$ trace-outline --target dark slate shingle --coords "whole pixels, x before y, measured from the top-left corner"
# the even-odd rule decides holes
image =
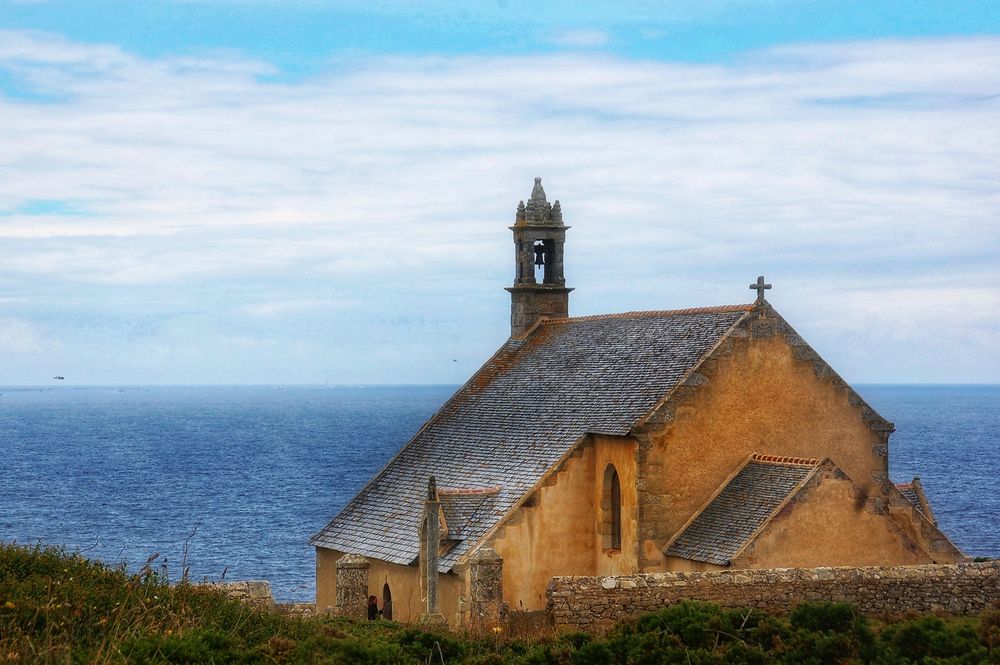
[[[492,511],[495,504],[496,497],[500,487],[469,492],[442,490],[439,495],[448,529],[448,539],[453,540],[464,540],[466,526],[471,522],[477,519],[480,513],[488,513]]]
[[[731,559],[749,540],[802,481],[816,468],[816,464],[795,464],[767,462],[751,459],[709,504],[704,508],[667,549],[666,555],[724,566],[729,564]]]
[[[434,474],[440,487],[473,489],[500,486],[489,510],[477,510],[461,529],[463,540],[440,559],[440,570],[446,572],[587,432],[623,435],[644,415],[649,412],[722,337],[747,314],[749,306],[726,307],[564,319],[543,322],[525,340],[510,340],[463,386],[376,477],[310,542],[314,545],[400,564],[412,563],[420,550],[418,531],[428,476]],[[388,534],[389,542],[375,546],[374,533]]]

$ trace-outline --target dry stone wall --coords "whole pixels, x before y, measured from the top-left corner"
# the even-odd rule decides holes
[[[228,596],[257,608],[264,609],[274,608],[275,604],[268,581],[251,580],[249,581],[212,582],[204,582],[204,586],[220,590]]]
[[[368,588],[370,563],[364,556],[348,554],[338,560],[336,564],[336,614],[355,618],[361,620],[367,619]]]
[[[866,613],[875,615],[888,614],[939,612],[955,615],[975,614],[1000,602],[1000,560],[980,563],[888,567],[738,570],[680,573],[657,573],[610,577],[555,577],[549,585],[547,595],[548,612],[556,625],[587,629],[603,626],[628,617],[655,610],[686,599],[714,602],[727,607],[752,607],[771,612],[786,612],[803,602],[827,600],[853,603]]]

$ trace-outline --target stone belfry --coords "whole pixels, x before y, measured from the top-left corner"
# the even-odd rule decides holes
[[[506,288],[511,294],[511,337],[522,337],[539,319],[568,317],[569,292],[573,289],[565,287],[564,264],[564,247],[566,230],[571,228],[563,224],[560,202],[548,203],[540,178],[536,176],[530,199],[526,204],[522,200],[518,205],[515,224],[509,227],[514,233],[516,273],[513,286]]]

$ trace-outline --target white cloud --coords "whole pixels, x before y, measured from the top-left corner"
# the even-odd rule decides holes
[[[920,279],[920,293],[941,303],[984,290],[995,305],[1000,239],[1000,98],[1000,38],[863,42],[785,47],[753,53],[729,65],[644,62],[584,54],[519,57],[354,58],[333,62],[327,72],[296,82],[282,82],[270,65],[222,52],[187,58],[144,59],[110,46],[82,44],[39,33],[10,31],[0,34],[0,67],[20,90],[41,94],[0,97],[0,272],[6,297],[24,297],[24,289],[59,303],[84,289],[128,288],[141,300],[144,289],[196,284],[219,299],[248,279],[282,285],[255,299],[242,294],[229,308],[236,315],[276,319],[353,300],[352,291],[404,293],[401,306],[429,313],[458,308],[487,348],[493,341],[470,289],[503,286],[510,274],[507,230],[517,199],[528,196],[533,175],[541,175],[551,198],[560,198],[571,230],[568,265],[576,312],[694,305],[747,299],[745,283],[763,271],[776,281],[775,303],[786,293],[792,308],[820,326],[822,312],[795,307],[796,294],[863,324],[884,293]],[[952,339],[997,341],[995,320],[941,318]],[[31,200],[71,201],[77,216],[17,213]],[[846,282],[868,296],[843,303],[823,285]],[[360,321],[372,320],[377,302],[352,307]],[[984,374],[1000,380],[1000,367],[986,363]]]
[[[20,353],[29,354],[38,352],[46,348],[49,344],[39,327],[30,322],[14,318],[0,318],[0,353]]]
[[[294,315],[309,311],[338,309],[355,304],[353,301],[317,298],[309,299],[295,299],[253,303],[240,307],[241,312],[251,317],[266,318]]]
[[[878,383],[888,372],[895,382],[923,382],[930,374],[946,382],[994,382],[1000,368],[994,351],[1000,343],[1000,289],[993,286],[971,286],[952,287],[936,284],[885,287],[860,280],[849,280],[824,293],[813,293],[783,312],[791,320],[801,318],[817,331],[812,341],[838,354],[837,370],[861,380]]]
[[[573,29],[569,30],[562,30],[551,37],[548,41],[561,46],[573,48],[587,48],[603,46],[610,42],[610,35],[605,31],[593,29]]]

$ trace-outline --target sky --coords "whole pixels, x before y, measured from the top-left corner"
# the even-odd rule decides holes
[[[994,0],[953,2],[681,0],[600,2],[453,1],[187,0],[112,1],[0,0],[0,385],[461,383],[508,337],[514,211],[540,175],[550,200],[560,199],[567,225],[566,270],[572,315],[752,302],[749,284],[762,274],[774,285],[767,299],[846,380],[857,383],[1000,383],[1000,12]]]

